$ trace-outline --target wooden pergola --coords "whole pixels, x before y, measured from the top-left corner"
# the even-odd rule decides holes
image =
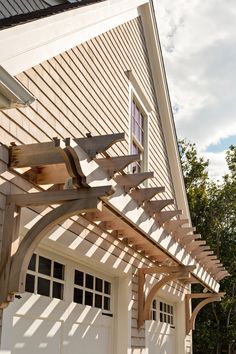
[[[26,273],[29,261],[35,249],[48,232],[60,222],[74,215],[83,213],[84,217],[91,222],[97,222],[100,228],[112,234],[137,251],[141,253],[152,263],[153,267],[139,269],[139,325],[149,318],[149,312],[151,302],[157,291],[164,285],[173,280],[200,282],[213,293],[208,293],[208,298],[219,300],[218,289],[218,281],[229,274],[212,253],[198,234],[194,234],[195,230],[188,219],[181,218],[182,210],[179,210],[174,199],[165,199],[162,194],[166,189],[162,186],[145,188],[143,182],[147,179],[155,177],[153,172],[147,172],[131,174],[126,171],[128,165],[138,160],[138,155],[110,156],[107,151],[111,146],[125,139],[124,133],[93,137],[89,134],[84,138],[59,140],[54,138],[51,142],[23,145],[11,144],[9,168],[19,171],[26,178],[38,187],[38,192],[34,193],[9,195],[7,199],[4,223],[4,238],[1,252],[0,275],[0,301],[1,307],[5,307],[14,297],[15,293],[24,292]],[[24,207],[30,207],[37,205],[48,205],[53,206],[50,212],[43,216],[28,232],[21,242],[18,241],[20,210]],[[145,301],[144,294],[145,274],[166,274],[153,288]],[[194,321],[186,327],[192,329]],[[189,262],[185,263],[180,260],[187,258]],[[173,247],[166,247],[167,241]],[[46,191],[46,185],[52,185]],[[178,256],[180,248],[182,253]]]

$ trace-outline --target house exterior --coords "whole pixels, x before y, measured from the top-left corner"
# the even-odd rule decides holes
[[[0,353],[9,354],[51,353],[142,354],[192,354],[191,335],[197,313],[205,304],[221,299],[219,282],[228,273],[192,228],[180,163],[170,102],[152,0],[115,0],[91,1],[41,0],[36,2],[12,0],[0,5],[0,119],[0,170],[0,306],[1,312]],[[191,283],[200,283],[205,291],[199,294],[191,294]],[[202,302],[191,312],[191,298],[199,298]]]

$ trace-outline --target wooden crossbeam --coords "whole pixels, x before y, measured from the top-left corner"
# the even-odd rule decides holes
[[[94,161],[96,161],[98,165],[106,170],[107,170],[108,174],[112,177],[116,172],[120,172],[124,170],[128,165],[132,163],[140,160],[140,156],[137,154],[135,155],[118,156],[114,157],[98,158],[94,159]]]
[[[141,172],[143,173],[126,174],[122,175],[118,175],[114,177],[114,179],[119,185],[123,186],[126,191],[130,189],[130,188],[134,188],[136,187],[147,179],[155,177],[153,172]]]
[[[22,175],[30,181],[39,185],[58,184],[64,184],[67,179],[71,177],[67,169],[65,164],[61,164],[56,164],[43,166],[33,167],[29,170]]]
[[[85,138],[77,138],[73,140],[87,153],[87,154],[91,159],[95,158],[98,153],[103,153],[107,150],[114,144],[125,139],[125,133],[118,133],[116,134],[112,134],[96,136],[89,136]]]
[[[130,195],[137,203],[140,207],[144,202],[148,201],[153,198],[156,194],[161,193],[165,191],[165,187],[153,187],[149,188],[144,188],[136,189],[138,188],[133,189],[130,193]]]
[[[170,220],[174,217],[178,215],[181,215],[182,214],[182,210],[173,210],[169,211],[162,211],[157,214],[156,213],[156,217],[159,223],[162,224],[169,220]]]
[[[35,166],[56,164],[64,162],[63,152],[60,146],[60,143],[58,139],[54,139],[56,140],[50,142],[40,143],[21,145],[14,145],[10,147],[10,167],[13,168],[31,167]]]
[[[109,211],[101,210],[103,211],[92,212],[88,212],[83,216],[88,220],[93,222],[102,221],[109,221],[114,220],[114,216],[113,214],[108,212]]]
[[[21,207],[26,207],[36,205],[45,205],[60,204],[66,201],[79,199],[90,198],[108,195],[112,194],[112,190],[111,186],[105,186],[101,187],[85,188],[68,190],[52,191],[46,191],[33,193],[21,194],[16,194],[7,196],[7,201],[10,203],[14,202],[17,205]]]
[[[174,199],[167,199],[163,200],[159,200],[149,201],[145,203],[145,205],[147,208],[149,213],[152,215],[156,213],[160,213],[162,209],[163,209],[169,205],[173,204],[174,203]]]

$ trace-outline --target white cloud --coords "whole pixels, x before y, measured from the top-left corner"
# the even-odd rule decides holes
[[[229,172],[228,169],[225,159],[225,151],[218,153],[206,152],[202,154],[206,160],[209,160],[210,162],[208,170],[210,178],[214,179],[216,181],[221,181],[223,175]]]
[[[154,0],[155,2],[158,23],[171,98],[179,138],[186,138],[196,143],[199,149],[204,152],[209,145],[218,143],[223,138],[236,135],[236,88],[236,33],[235,29],[236,15],[235,0],[209,0],[205,2],[201,0]],[[212,174],[222,171],[219,167],[219,158],[223,158],[224,154],[211,154]]]

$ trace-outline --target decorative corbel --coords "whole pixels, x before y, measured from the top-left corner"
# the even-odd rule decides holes
[[[103,153],[107,150],[114,144],[120,141],[126,140],[125,139],[125,134],[124,132],[122,133],[110,134],[106,135],[92,136],[88,133],[86,138],[75,138],[74,141],[86,152],[90,159],[94,159],[98,153]]]
[[[157,266],[159,267],[143,268],[139,268],[138,273],[138,327],[142,326],[145,320],[150,320],[150,307],[153,300],[157,292],[165,285],[169,282],[175,280],[186,279],[190,279],[190,274],[195,268],[195,266]],[[144,292],[145,278],[146,274],[165,274],[152,288],[149,293],[145,300]]]
[[[144,202],[150,201],[155,195],[159,193],[163,193],[165,191],[165,187],[152,187],[148,188],[137,188],[133,189],[130,193],[130,195],[137,203],[140,207]]]
[[[128,165],[132,163],[140,160],[140,156],[138,154],[134,155],[117,156],[113,157],[99,158],[95,158],[94,160],[101,168],[105,169],[111,178],[113,177],[115,173],[123,171]]]
[[[140,172],[142,173],[126,174],[118,175],[114,177],[114,180],[120,185],[124,188],[125,192],[127,192],[128,193],[131,188],[136,188],[139,184],[143,183],[146,179],[153,178],[154,176],[154,172]]]
[[[212,302],[217,301],[221,301],[221,298],[226,294],[224,293],[193,293],[191,294],[186,294],[185,296],[186,318],[186,334],[187,336],[190,332],[190,331],[195,329],[195,321],[198,314],[201,309],[206,305]],[[191,315],[191,300],[194,299],[203,299],[194,309]]]
[[[160,212],[156,214],[156,218],[159,223],[160,224],[162,225],[163,224],[170,220],[178,215],[182,215],[183,211],[178,209],[176,210],[160,211]]]

